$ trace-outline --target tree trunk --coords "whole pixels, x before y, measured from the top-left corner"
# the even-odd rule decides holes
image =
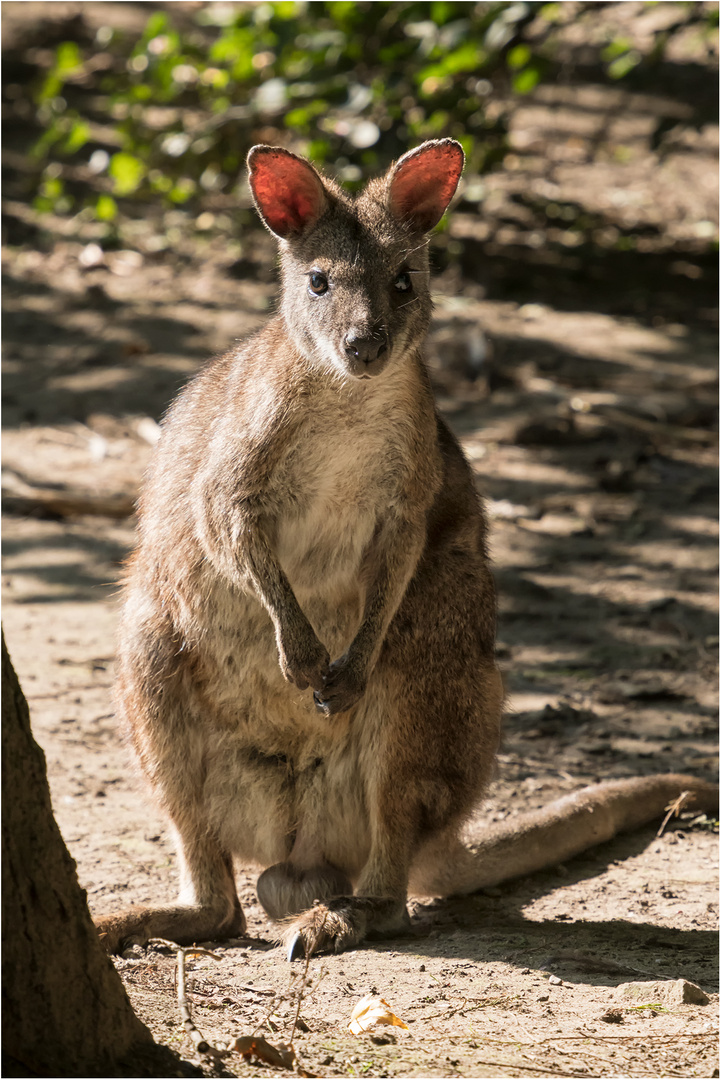
[[[161,1076],[188,1075],[174,1054],[155,1044],[149,1032],[134,1013],[117,972],[102,949],[77,880],[75,864],[65,846],[53,816],[44,756],[31,734],[28,707],[2,638],[2,802],[2,936],[3,1076]]]

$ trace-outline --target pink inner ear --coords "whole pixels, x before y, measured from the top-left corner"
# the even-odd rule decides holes
[[[400,160],[391,181],[389,194],[390,208],[398,217],[408,220],[417,227],[427,231],[435,226],[443,215],[456,189],[463,167],[463,153],[457,144],[449,142],[420,148]]]
[[[313,169],[306,163],[287,152],[271,150],[258,152],[252,157],[250,177],[251,187],[259,209],[269,228],[281,238],[301,234],[316,223],[326,207],[326,197],[321,181]]]

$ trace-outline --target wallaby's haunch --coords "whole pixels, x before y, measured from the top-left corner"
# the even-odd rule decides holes
[[[431,313],[427,239],[455,192],[464,161],[460,144],[448,139],[423,143],[353,198],[291,152],[258,145],[249,154],[250,183],[259,214],[280,242],[283,286],[280,314],[249,342],[206,367],[171,407],[141,501],[139,543],[130,564],[119,646],[118,708],[137,761],[174,828],[183,880],[176,906],[132,909],[99,921],[109,951],[157,935],[183,943],[243,934],[245,923],[233,878],[233,858],[267,867],[258,882],[259,899],[273,920],[289,920],[290,953],[355,946],[367,935],[397,933],[407,924],[406,890],[430,894],[468,892],[558,861],[659,813],[682,788],[693,789],[701,805],[714,802],[716,788],[683,776],[621,781],[584,790],[489,835],[471,849],[458,836],[493,772],[504,691],[494,659],[495,598],[486,552],[484,519],[468,464],[434,406],[421,352]]]

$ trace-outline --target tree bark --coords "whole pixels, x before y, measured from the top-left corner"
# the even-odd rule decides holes
[[[79,888],[75,864],[67,850],[53,816],[44,755],[31,734],[28,707],[2,638],[2,880],[3,1076],[188,1076],[187,1068],[168,1050],[155,1044],[150,1033],[134,1013],[117,972],[102,949],[88,911],[85,892]]]

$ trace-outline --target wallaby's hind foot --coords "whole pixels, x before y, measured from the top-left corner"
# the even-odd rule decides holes
[[[204,836],[200,829],[190,830],[186,824],[185,837],[176,831],[181,874],[181,890],[177,903],[153,907],[137,906],[95,920],[103,946],[110,953],[118,953],[131,944],[145,945],[150,938],[164,938],[182,945],[242,936],[246,929],[246,919],[238,898],[234,879],[232,859],[207,832]]]
[[[145,946],[151,938],[164,938],[180,945],[190,945],[201,941],[218,940],[242,936],[246,929],[246,918],[239,904],[229,912],[226,904],[221,908],[178,904],[159,907],[134,906],[115,914],[96,919],[95,924],[103,947],[109,954],[118,954],[131,945]]]
[[[378,938],[403,934],[410,927],[410,920],[404,900],[357,896],[336,897],[326,904],[318,903],[290,924],[284,936],[288,961],[323,952],[339,952],[356,947],[365,937]]]
[[[282,862],[267,868],[258,879],[256,888],[259,901],[270,918],[276,921],[300,914],[313,906],[314,902],[325,902],[333,898],[352,893],[352,884],[345,874],[329,865],[303,869],[289,862]]]

